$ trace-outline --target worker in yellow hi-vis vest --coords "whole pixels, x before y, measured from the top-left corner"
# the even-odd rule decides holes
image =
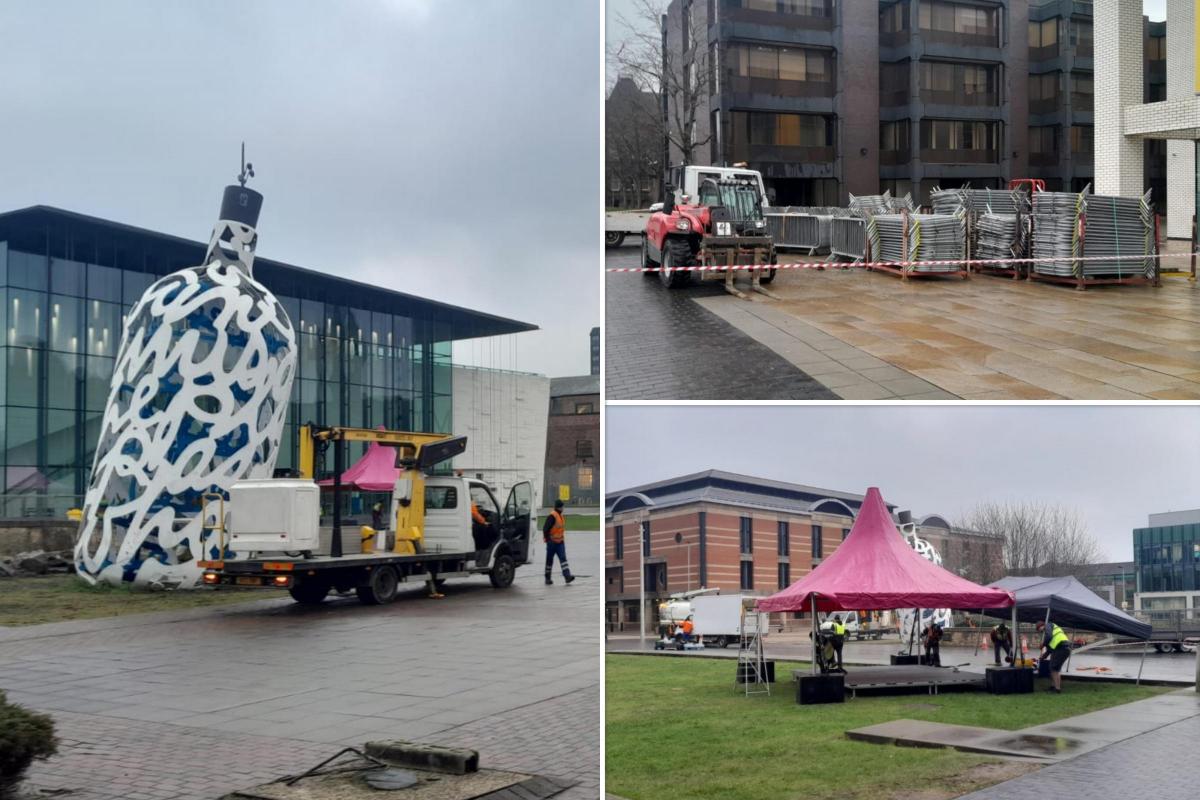
[[[1064,663],[1070,655],[1070,644],[1067,636],[1059,626],[1052,622],[1047,626],[1044,621],[1038,621],[1036,626],[1038,631],[1043,634],[1042,649],[1042,657],[1049,659],[1052,686],[1050,690],[1057,693],[1061,693],[1061,670]]]
[[[543,530],[544,540],[546,547],[545,582],[548,586],[553,583],[552,578],[553,561],[556,556],[559,560],[565,583],[570,584],[575,578],[570,572],[565,549],[565,521],[562,511],[564,504],[562,500],[557,500],[553,511],[547,516]]]

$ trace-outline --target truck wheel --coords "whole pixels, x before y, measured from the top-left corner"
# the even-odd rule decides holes
[[[1169,644],[1155,643],[1154,646],[1155,651],[1159,653],[1168,653],[1172,650]]]
[[[506,553],[497,556],[489,573],[489,579],[494,588],[508,588],[513,582],[515,575],[515,563],[510,555]]]
[[[766,274],[760,275],[760,284],[767,284],[771,283],[774,279],[776,274],[777,269],[771,269],[766,272]]]
[[[389,603],[395,599],[398,588],[398,575],[391,566],[382,566],[373,570],[368,580],[367,585],[356,587],[356,593],[360,602],[367,605],[381,605]]]
[[[664,248],[662,256],[662,266],[665,270],[658,273],[661,281],[664,286],[670,289],[686,286],[691,280],[691,272],[674,272],[666,271],[668,267],[690,266],[692,258],[691,247],[687,240],[678,238],[668,238],[664,243]]]
[[[615,231],[606,231],[605,236],[605,243],[606,247],[619,247],[623,242],[625,235],[623,232]]]
[[[306,605],[318,605],[323,603],[331,587],[327,582],[318,579],[310,580],[302,579],[289,588],[289,593],[295,602]]]
[[[641,261],[639,266],[644,268],[655,267],[659,267],[658,263],[653,261],[649,258],[648,241],[648,237],[643,233],[641,248]],[[657,273],[649,272],[642,272],[642,277],[647,278],[654,277]]]
[[[717,636],[714,640],[714,646],[718,647],[723,649],[727,647],[729,643],[729,638],[725,636]]]

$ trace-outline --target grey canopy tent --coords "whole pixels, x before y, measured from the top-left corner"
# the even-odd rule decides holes
[[[1012,608],[984,609],[983,613],[988,616],[1003,619],[1012,617],[1014,626],[1018,620],[1029,623],[1051,620],[1063,627],[1111,634],[1145,641],[1149,639],[1152,629],[1150,624],[1136,619],[1107,602],[1071,576],[1053,578],[1008,576],[992,583],[988,587],[1011,591],[1017,601]],[[1139,683],[1142,669],[1139,665]]]

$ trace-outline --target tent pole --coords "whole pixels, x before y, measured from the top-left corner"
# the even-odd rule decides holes
[[[979,648],[979,644],[982,639],[982,631],[983,613],[983,609],[981,609],[978,619],[979,636],[976,640],[974,656],[978,655]]]
[[[812,674],[817,675],[817,620],[816,593],[810,595],[811,600],[812,620]]]
[[[1140,686],[1140,679],[1144,665],[1144,661],[1148,644],[1148,638],[1143,643],[1143,651],[1142,651],[1138,674],[1135,684],[1136,685]]]
[[[1012,621],[1012,625],[1011,634],[1013,639],[1012,644],[1012,651],[1015,663],[1018,659],[1016,658],[1017,648],[1021,646],[1020,658],[1019,660],[1023,662],[1025,658],[1025,654],[1024,647],[1019,644],[1019,639],[1017,607],[1016,603],[1014,602],[1011,615]]]

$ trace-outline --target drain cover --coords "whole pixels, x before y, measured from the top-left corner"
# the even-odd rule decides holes
[[[395,768],[385,768],[366,773],[364,777],[366,783],[372,788],[378,790],[390,791],[406,789],[418,785],[419,779],[413,771]]]

